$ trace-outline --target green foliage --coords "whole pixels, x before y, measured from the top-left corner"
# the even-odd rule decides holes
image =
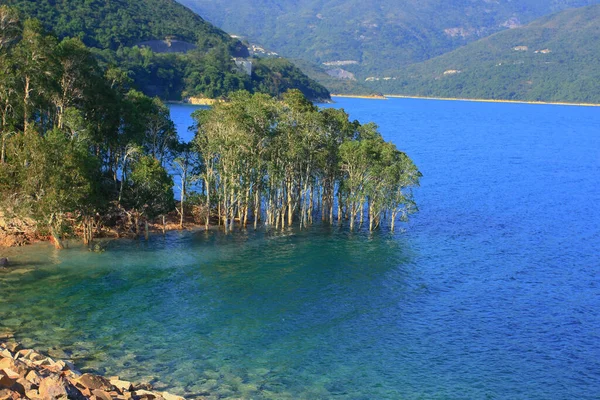
[[[80,221],[83,225],[91,225],[90,215],[109,209],[111,204],[121,207],[121,195],[125,186],[132,205],[149,217],[173,208],[172,182],[160,164],[169,162],[175,150],[177,139],[168,109],[160,100],[126,88],[127,78],[114,67],[104,72],[93,55],[79,39],[65,39],[59,43],[55,38],[44,33],[39,23],[33,20],[5,22],[14,17],[14,13],[2,5],[0,9],[0,23],[10,26],[14,31],[6,31],[0,39],[3,44],[0,50],[0,136],[0,210],[7,215],[32,218],[38,223],[40,230],[51,234],[57,247],[62,247],[61,238],[66,231],[66,221]],[[84,229],[87,240],[92,239],[88,226]],[[147,196],[153,192],[156,199],[152,200]]]
[[[383,0],[372,2],[355,0],[303,1],[282,0],[275,4],[268,0],[217,0],[213,1],[191,0],[178,0],[183,4],[202,15],[222,29],[246,36],[251,41],[256,42],[287,57],[304,59],[317,64],[326,62],[354,60],[359,64],[340,67],[355,73],[362,80],[370,76],[383,76],[386,71],[429,59],[505,29],[512,24],[526,24],[537,18],[568,8],[597,4],[599,0],[559,0],[483,1],[461,0],[448,1],[438,0],[411,1]]]
[[[172,0],[149,0],[137,1],[129,0],[91,1],[11,0],[7,2],[19,9],[23,15],[39,19],[46,29],[53,30],[59,38],[75,37],[94,50],[103,67],[110,68],[116,66],[130,79],[129,84],[151,97],[157,96],[169,100],[181,100],[186,97],[224,98],[230,93],[238,90],[263,91],[278,95],[288,88],[299,88],[310,97],[316,99],[329,99],[329,94],[325,88],[313,81],[289,63],[281,67],[259,65],[259,75],[249,77],[237,68],[231,57],[248,57],[248,50],[242,43],[206,22],[199,16]],[[194,49],[186,53],[161,53],[152,51],[145,43],[152,41],[169,43],[174,40],[186,42]],[[276,79],[283,81],[282,90],[275,93],[275,88],[264,83]],[[38,22],[37,29],[42,29]]]
[[[40,0],[8,0],[4,2],[19,9],[24,15],[43,21],[45,28],[56,33],[59,38],[70,37],[78,37],[89,47],[116,50],[120,47],[132,46],[146,40],[162,40],[168,37],[190,42],[198,45],[204,50],[218,46],[224,46],[233,51],[243,52],[243,46],[224,32],[216,28],[173,0],[146,0],[142,1],[120,0],[103,1],[95,0],[78,0],[62,1]]]
[[[147,216],[153,218],[167,213],[175,208],[173,189],[173,181],[165,169],[156,158],[146,155],[142,156],[133,163],[129,179],[129,185],[125,193],[124,200],[125,205],[139,213]]]
[[[351,163],[340,150],[348,142],[377,147],[367,154],[370,175],[384,177],[386,183],[360,195],[372,200],[368,219],[378,225],[381,210],[401,207],[408,212],[407,202],[393,203],[392,198],[383,188],[400,190],[403,194],[418,183],[418,174],[409,179],[397,160],[413,165],[383,141],[373,125],[351,122],[342,110],[319,110],[297,89],[286,92],[277,99],[266,94],[245,91],[229,93],[230,101],[197,113],[198,133],[192,146],[179,143],[167,108],[158,97],[152,98],[130,87],[131,80],[126,72],[112,65],[102,65],[90,50],[77,38],[58,39],[45,33],[39,22],[30,19],[21,24],[10,9],[0,6],[0,24],[8,28],[0,37],[0,117],[0,190],[4,195],[0,200],[2,214],[35,219],[42,232],[49,232],[58,248],[67,230],[79,224],[86,244],[93,239],[96,214],[105,212],[126,215],[133,231],[138,235],[140,223],[175,210],[173,182],[164,165],[176,165],[181,172],[181,225],[183,221],[186,185],[202,177],[207,221],[212,204],[217,204],[228,232],[236,220],[245,225],[249,215],[253,214],[256,227],[265,205],[267,224],[284,227],[298,220],[303,228],[311,223],[316,198],[320,196],[325,220],[333,221],[333,207],[357,210],[356,201],[350,201],[345,168]],[[265,86],[269,80],[265,69],[280,75],[282,88],[267,89],[275,94],[291,86],[285,79],[286,74],[300,74],[291,65],[281,60],[260,62],[257,75]],[[200,57],[200,62],[222,70],[232,63],[225,51],[214,49]],[[134,55],[141,57],[142,64],[154,56],[145,49],[134,49]],[[306,81],[304,89],[313,95],[324,95]],[[223,91],[237,87],[223,76]],[[369,182],[362,182],[361,187],[371,187]],[[398,157],[384,157],[385,151]]]
[[[256,91],[276,96],[291,89],[298,89],[308,98],[314,101],[324,101],[330,98],[329,92],[326,88],[315,81],[307,77],[302,71],[289,61],[281,58],[253,58],[253,69],[252,80]]]
[[[600,5],[579,9],[569,10],[541,19],[521,28],[499,33],[437,58],[410,67],[398,74],[395,80],[377,82],[372,86],[386,93],[398,93],[407,95],[539,101],[600,103],[600,72],[597,67],[600,62]],[[450,74],[444,71],[458,71]]]
[[[381,137],[375,125],[348,121],[348,115],[342,110],[319,110],[296,89],[285,93],[279,101],[261,94],[237,93],[231,97],[231,102],[217,105],[211,109],[197,112],[195,116],[198,126],[195,142],[203,158],[203,176],[206,190],[206,207],[210,208],[212,199],[217,199],[219,215],[226,232],[231,231],[237,219],[244,227],[252,214],[255,228],[259,219],[276,229],[298,223],[302,229],[312,223],[314,211],[320,213],[323,220],[334,223],[334,206],[338,206],[338,220],[347,216],[352,230],[359,215],[362,222],[366,204],[371,231],[379,226],[384,210],[390,212],[392,230],[398,213],[404,216],[415,210],[410,189],[418,184],[420,174],[410,159]]]
[[[245,74],[239,71],[229,55],[221,49],[214,49],[206,54],[201,54],[194,52],[189,55],[190,62],[185,71],[185,79],[186,87],[184,95],[197,96],[202,96],[210,98],[225,98],[229,93],[246,89],[251,89],[252,85],[250,78]]]

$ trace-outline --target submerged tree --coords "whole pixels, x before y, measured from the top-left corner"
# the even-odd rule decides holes
[[[173,180],[157,159],[149,155],[145,155],[140,157],[133,163],[130,175],[129,185],[124,195],[124,202],[131,211],[136,235],[139,235],[139,224],[143,219],[145,238],[148,239],[148,220],[167,213],[175,208],[173,189]]]
[[[377,229],[383,216],[390,215],[392,231],[398,216],[405,217],[416,209],[410,189],[418,185],[420,174],[410,159],[392,144],[384,141],[374,124],[362,125],[356,121],[351,122],[343,110],[320,110],[307,100],[297,91],[290,91],[279,100],[260,95],[241,92],[232,96],[229,102],[215,105],[212,109],[195,113],[198,129],[195,142],[202,156],[205,193],[208,207],[214,202],[219,220],[226,232],[231,232],[237,222],[245,228],[249,218],[253,217],[255,229],[260,219],[267,226],[281,229],[297,224],[301,229],[311,224],[315,213],[321,213],[322,220],[333,224],[335,204],[337,206],[337,219],[349,218],[351,230],[357,222],[362,225],[366,210],[368,217],[370,230]]]

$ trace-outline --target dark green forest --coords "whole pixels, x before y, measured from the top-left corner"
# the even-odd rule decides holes
[[[243,54],[246,50],[242,44],[179,4],[169,0],[145,0],[141,1],[119,0],[106,1],[102,0],[3,0],[2,3],[18,8],[24,15],[41,20],[47,30],[55,33],[59,38],[76,37],[89,47],[116,50],[120,47],[129,47],[146,40],[161,39],[172,36],[184,41],[195,43],[203,50],[224,45],[234,52]]]
[[[137,89],[151,96],[158,96],[167,100],[179,100],[189,97],[224,98],[231,92],[243,89],[251,92],[269,90],[270,95],[279,95],[278,87],[291,87],[299,89],[309,98],[316,100],[329,100],[329,93],[324,87],[313,81],[291,64],[285,68],[270,69],[270,64],[256,60],[258,73],[249,75],[239,69],[232,57],[248,57],[248,49],[244,44],[208,23],[188,9],[172,0],[145,0],[141,1],[123,0],[101,1],[80,0],[64,1],[36,0],[1,0],[0,4],[10,4],[20,11],[22,18],[29,17],[39,19],[47,30],[56,34],[59,39],[70,37],[78,38],[96,54],[102,66],[116,66],[123,70]],[[196,48],[186,53],[155,53],[148,47],[141,46],[142,42],[151,40],[168,42],[176,40],[193,44]],[[266,84],[268,80],[285,84]]]

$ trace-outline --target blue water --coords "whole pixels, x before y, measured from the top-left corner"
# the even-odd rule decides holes
[[[169,105],[171,117],[175,125],[178,135],[183,141],[190,142],[194,137],[193,127],[194,123],[193,119],[191,118],[191,114],[195,111],[201,109],[206,109],[209,107],[203,106],[198,106],[187,104],[182,104],[174,103]]]
[[[113,242],[104,254],[90,254],[77,246],[59,253],[44,245],[9,251],[18,264],[14,272],[0,274],[0,323],[27,344],[41,349],[60,347],[85,370],[121,375],[125,379],[150,381],[161,388],[192,397],[260,399],[599,399],[600,395],[600,108],[397,99],[387,101],[340,99],[332,106],[345,108],[354,119],[377,122],[383,135],[411,156],[425,177],[415,195],[421,211],[398,233],[350,233],[343,229],[316,226],[313,230],[281,234],[243,233],[227,237],[215,232],[176,233],[151,238],[151,242]],[[177,124],[186,127],[185,112]]]

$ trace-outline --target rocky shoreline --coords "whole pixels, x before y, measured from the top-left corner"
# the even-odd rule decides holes
[[[69,360],[55,360],[34,350],[22,348],[20,344],[11,340],[0,342],[0,400],[12,400],[21,399],[42,400],[67,399],[82,400],[86,399],[93,400],[185,400],[184,398],[165,392],[155,391],[149,383],[134,383],[122,380],[118,376],[108,377],[86,373],[81,374]]]

